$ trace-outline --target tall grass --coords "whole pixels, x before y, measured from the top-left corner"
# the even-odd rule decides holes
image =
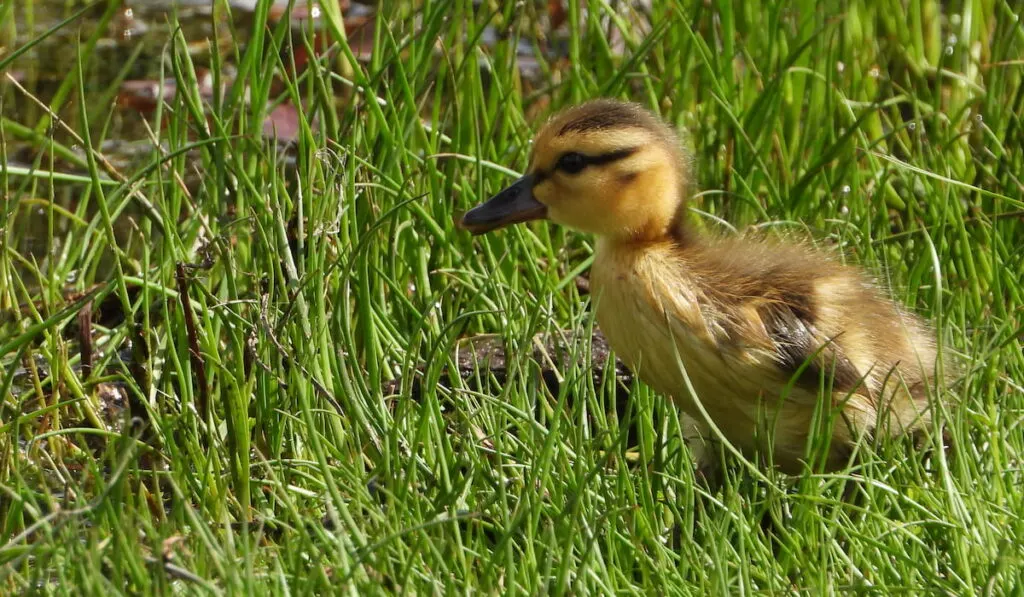
[[[292,74],[292,48],[314,47],[309,35],[268,20],[268,2],[229,27],[231,7],[215,1],[208,37],[224,53],[198,54],[172,12],[135,46],[104,43],[119,3],[88,8],[84,20],[62,2],[49,23],[31,2],[3,4],[4,66],[24,72],[24,92],[5,78],[0,90],[3,220],[0,230],[0,584],[7,592],[327,592],[563,592],[1012,594],[1024,576],[1024,432],[1024,299],[1024,127],[1024,34],[1017,5],[1005,0],[795,2],[791,3],[655,1],[646,16],[616,3],[569,1],[566,28],[552,33],[545,3],[456,2],[388,5],[378,11],[369,59],[360,63],[346,41],[338,12],[324,11],[336,50],[299,76]],[[454,229],[453,219],[522,170],[532,129],[550,111],[594,95],[636,99],[687,131],[700,191],[693,207],[704,226],[770,226],[804,230],[879,274],[905,302],[934,321],[959,371],[943,416],[951,448],[921,455],[905,440],[879,442],[856,471],[761,479],[736,465],[713,495],[695,480],[674,407],[638,383],[621,405],[613,375],[591,375],[589,301],[574,282],[592,254],[590,239],[543,223],[475,239]],[[507,378],[448,375],[460,337],[498,333],[508,349]],[[142,125],[113,102],[122,80],[143,75],[173,79],[179,92]],[[531,338],[575,329],[555,393],[543,381]],[[263,119],[279,100],[301,105],[295,142],[284,148],[263,138]],[[105,155],[112,138],[142,143],[116,164]],[[200,96],[199,66],[212,68],[213,98]],[[92,369],[81,367],[86,336],[94,345]],[[80,329],[92,304],[91,335]],[[491,44],[489,26],[506,38]]]

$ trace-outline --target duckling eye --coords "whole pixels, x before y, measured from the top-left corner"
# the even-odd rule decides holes
[[[561,156],[556,164],[556,168],[570,174],[575,174],[580,172],[586,167],[587,163],[586,157],[579,153],[575,152],[570,152]]]

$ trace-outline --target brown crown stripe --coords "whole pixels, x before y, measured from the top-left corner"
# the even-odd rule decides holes
[[[650,116],[637,106],[630,104],[624,104],[609,100],[596,100],[584,105],[579,108],[579,114],[559,130],[558,136],[573,132],[581,133],[627,126],[657,130],[659,126]]]

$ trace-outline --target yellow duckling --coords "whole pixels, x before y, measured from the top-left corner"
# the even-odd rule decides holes
[[[658,118],[637,105],[602,99],[576,106],[553,117],[537,134],[527,174],[486,202],[463,215],[460,226],[478,235],[510,224],[543,218],[598,236],[590,281],[597,320],[613,350],[643,381],[661,393],[670,395],[705,435],[708,417],[733,445],[746,452],[759,451],[786,472],[802,469],[817,406],[822,400],[832,438],[822,463],[828,471],[844,466],[859,438],[926,429],[930,420],[928,394],[935,381],[939,347],[924,321],[890,301],[860,270],[836,262],[806,246],[766,240],[704,238],[687,225],[685,215],[690,183],[689,161],[675,133]]]

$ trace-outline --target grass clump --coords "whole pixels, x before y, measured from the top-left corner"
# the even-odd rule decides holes
[[[108,35],[128,28],[118,2],[76,8],[62,3],[5,2],[0,88],[0,145],[4,222],[0,237],[0,584],[6,591],[253,592],[397,591],[774,593],[921,592],[1008,594],[1016,590],[1024,565],[1022,293],[1024,289],[1023,30],[1014,3],[997,0],[820,3],[655,1],[644,10],[600,2],[568,2],[564,16],[541,3],[401,3],[379,10],[357,34],[350,15],[325,2],[319,36],[275,18],[267,1],[250,13],[218,1],[208,13],[156,13],[129,44]],[[523,165],[532,126],[551,110],[593,96],[631,97],[688,131],[701,192],[695,205],[707,225],[802,227],[884,276],[897,297],[934,321],[960,368],[943,420],[951,450],[920,457],[900,439],[878,444],[857,472],[762,481],[736,466],[714,496],[695,482],[675,409],[638,383],[622,405],[613,375],[591,375],[588,298],[574,282],[592,251],[587,238],[541,223],[474,240],[454,229],[454,216],[499,188]],[[505,379],[449,376],[460,337],[497,333],[509,350]],[[557,392],[545,384],[530,346],[535,333],[575,329]],[[142,117],[114,102],[127,79],[151,79],[175,90]],[[286,145],[267,139],[267,125],[294,128]],[[306,67],[299,59],[325,39],[334,44]]]

